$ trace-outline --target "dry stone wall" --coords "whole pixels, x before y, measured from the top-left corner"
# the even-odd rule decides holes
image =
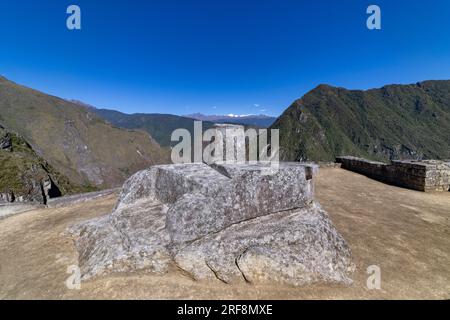
[[[426,192],[443,191],[450,191],[450,161],[426,160],[417,161],[413,160],[392,161],[392,164],[387,164],[349,156],[344,156],[336,158],[336,162],[341,163],[341,167],[345,169],[360,173],[376,180],[398,186]]]

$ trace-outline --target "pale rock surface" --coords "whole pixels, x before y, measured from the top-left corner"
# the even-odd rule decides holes
[[[218,279],[227,283],[242,281],[257,283],[269,281],[301,286],[321,281],[351,283],[350,275],[354,268],[351,258],[351,253],[345,241],[336,230],[325,211],[313,199],[314,194],[313,179],[316,168],[314,165],[295,163],[282,163],[274,175],[264,175],[266,165],[235,164],[231,165],[220,164],[208,165],[200,163],[155,166],[137,173],[125,182],[115,208],[110,215],[88,221],[72,227],[69,231],[75,241],[79,254],[79,262],[83,279],[109,272],[144,270],[157,273],[166,273],[170,266],[179,268],[195,279]]]

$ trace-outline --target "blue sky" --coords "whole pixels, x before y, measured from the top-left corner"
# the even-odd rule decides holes
[[[114,109],[129,113],[136,112],[186,114],[196,112],[211,114],[238,114],[261,113],[278,115],[294,100],[321,83],[358,89],[377,87],[391,83],[412,83],[427,79],[450,79],[450,0],[409,1],[321,0],[272,1],[258,0],[193,0],[174,1],[102,0],[42,0],[38,1],[0,0],[0,74],[16,82],[65,98],[78,99],[96,106]],[[69,31],[66,27],[66,7],[71,4],[80,5],[82,13],[82,31]],[[382,12],[382,30],[371,31],[366,28],[366,8],[371,4],[380,5]]]

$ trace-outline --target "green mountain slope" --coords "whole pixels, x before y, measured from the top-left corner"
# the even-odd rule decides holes
[[[171,142],[171,135],[173,131],[179,128],[187,129],[193,136],[194,123],[194,119],[168,114],[125,114],[117,111],[105,109],[99,109],[91,108],[92,111],[102,118],[114,125],[122,128],[135,129],[141,129],[147,131],[161,146],[165,146],[167,147],[173,145]],[[213,126],[212,122],[204,121],[202,124],[203,130],[207,130]]]
[[[285,160],[304,160],[329,161],[340,155],[350,155],[366,157],[375,160],[424,158],[433,159],[450,159],[450,81],[426,81],[411,85],[391,85],[378,89],[363,91],[320,85],[292,104],[277,120],[271,128],[280,130],[280,157]]]
[[[112,126],[84,107],[19,85],[0,77],[0,123],[10,131],[20,134],[33,148],[39,156],[43,158],[54,168],[69,179],[73,184],[89,189],[93,186],[102,188],[116,186],[133,173],[152,164],[169,162],[169,151],[161,148],[145,131],[125,130]]]

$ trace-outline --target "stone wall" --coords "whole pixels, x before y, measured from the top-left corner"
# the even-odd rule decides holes
[[[342,168],[356,172],[377,180],[394,185],[411,189],[428,192],[439,191],[450,191],[450,162],[434,160],[424,160],[420,161],[410,160],[394,161],[390,164],[387,164],[349,156],[345,156],[336,158],[336,162],[341,163]]]

